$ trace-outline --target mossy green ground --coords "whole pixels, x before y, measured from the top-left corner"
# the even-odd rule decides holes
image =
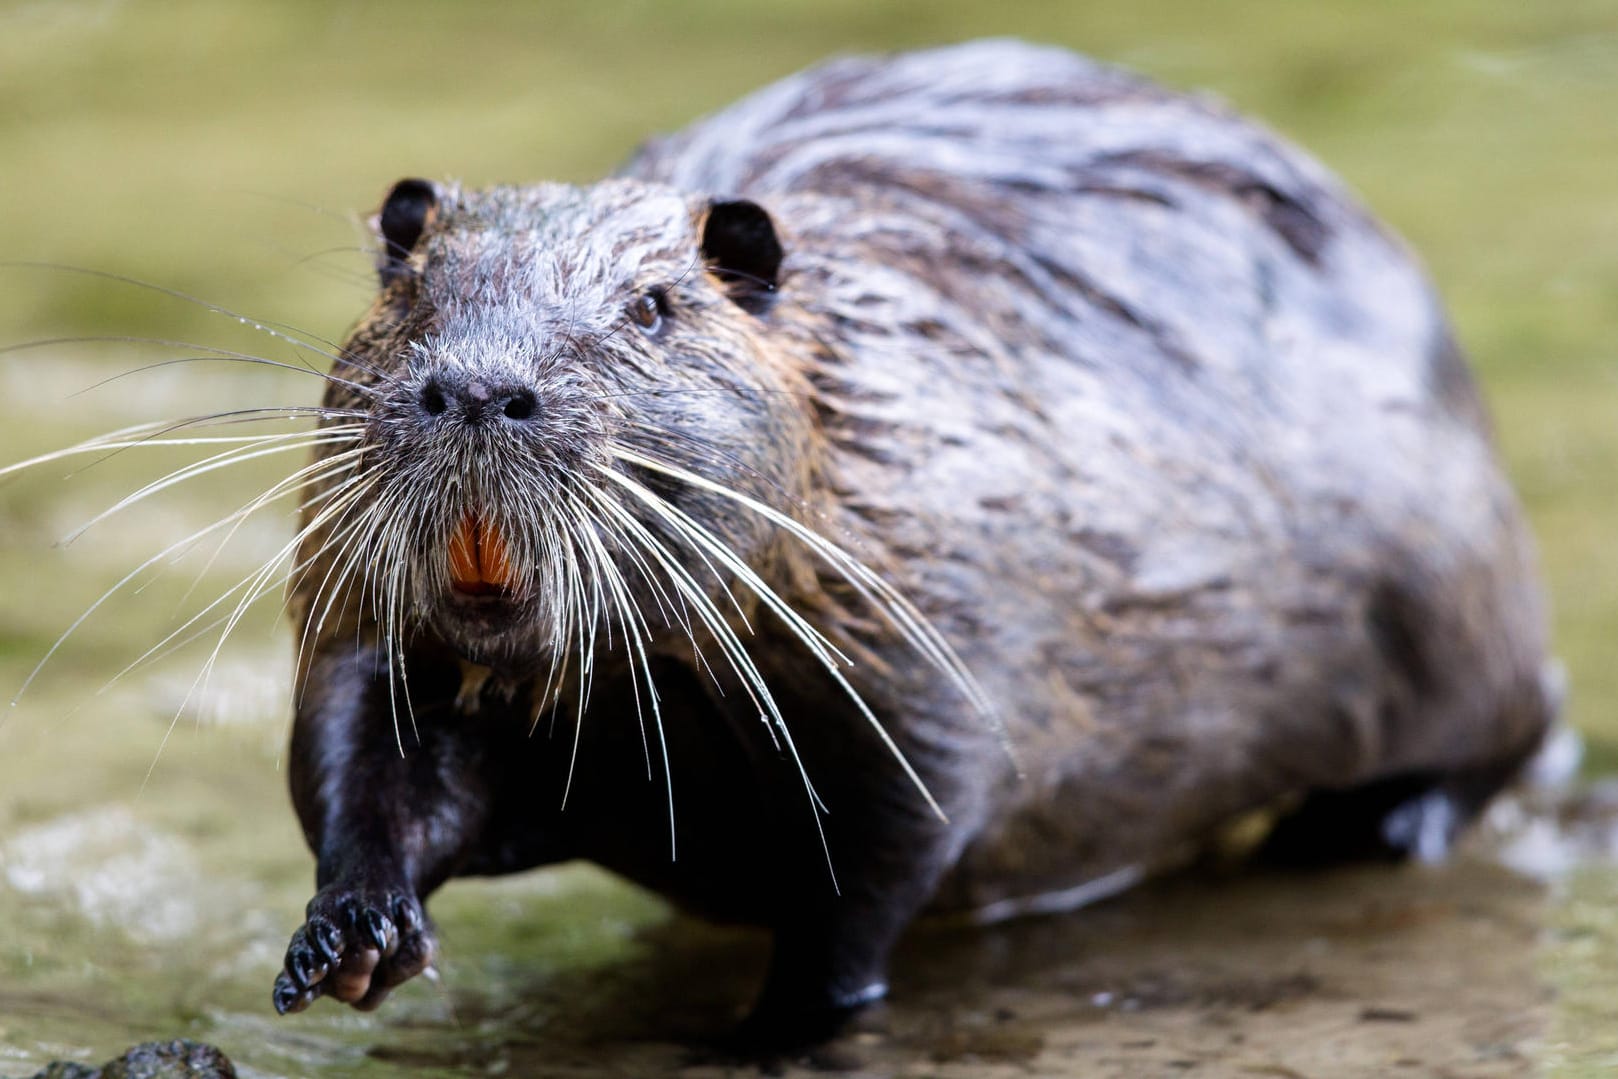
[[[1590,770],[1618,770],[1618,156],[1618,11],[1609,0],[1383,0],[960,4],[832,1],[532,4],[119,2],[0,0],[0,260],[0,346],[87,335],[187,341],[299,362],[299,352],[186,300],[37,263],[123,275],[336,340],[371,292],[363,217],[399,175],[454,176],[471,183],[598,177],[648,134],[672,128],[824,55],[1008,34],[1065,44],[1185,87],[1208,88],[1303,144],[1340,174],[1421,253],[1448,302],[1492,404],[1503,452],[1535,526],[1573,692],[1570,715],[1588,738]],[[118,1039],[175,1034],[262,1009],[277,936],[291,928],[309,868],[283,795],[276,748],[285,730],[284,675],[253,681],[287,656],[273,602],[239,633],[201,707],[188,707],[147,780],[166,728],[204,655],[195,651],[95,691],[165,632],[178,589],[166,584],[108,605],[84,625],[0,726],[0,985],[0,1073],[23,1069],[52,1043],[64,1052],[110,1052]],[[60,631],[137,562],[285,473],[285,461],[199,482],[111,521],[65,551],[51,544],[162,465],[126,454],[65,481],[72,467],[56,465],[0,486],[0,689],[7,698]],[[0,465],[130,422],[221,408],[314,400],[315,378],[219,365],[160,368],[82,392],[110,375],[193,352],[113,340],[0,353]],[[140,946],[84,920],[85,898],[16,884],[32,864],[17,844],[65,820],[104,830],[112,849],[150,834],[178,837],[209,878],[243,882],[208,896],[244,906],[240,974],[191,956],[179,936]],[[588,877],[538,889],[582,888],[588,918],[542,923],[478,918],[494,898],[448,896],[438,916],[470,912],[456,930],[469,981],[501,984],[500,955],[519,965],[624,954],[627,927],[660,917],[653,902]],[[271,515],[211,568],[197,596],[235,582],[289,534],[286,515]],[[1568,1029],[1576,1042],[1618,998],[1570,964]],[[335,1012],[302,1029],[311,1061],[378,1028]],[[279,1047],[260,1067],[297,1073],[298,1035],[265,1022],[262,1036]],[[231,948],[222,913],[199,915],[208,949]],[[1603,962],[1618,962],[1617,933],[1587,918]],[[1589,884],[1578,901],[1600,907],[1600,885]],[[524,924],[533,941],[502,944]],[[1577,1075],[1577,1045],[1559,1058]]]

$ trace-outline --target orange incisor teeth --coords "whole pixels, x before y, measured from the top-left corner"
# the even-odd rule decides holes
[[[483,592],[510,587],[513,574],[506,546],[497,529],[482,516],[469,512],[464,514],[449,543],[450,576],[453,586],[462,591]]]

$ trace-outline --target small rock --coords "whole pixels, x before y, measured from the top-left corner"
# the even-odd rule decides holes
[[[181,1039],[165,1043],[155,1042],[135,1046],[120,1057],[107,1062],[98,1069],[67,1062],[54,1062],[35,1075],[32,1079],[236,1079],[236,1070],[224,1053],[212,1046]]]
[[[57,1061],[52,1063],[32,1077],[32,1079],[98,1079],[100,1072],[84,1065],[62,1061]]]

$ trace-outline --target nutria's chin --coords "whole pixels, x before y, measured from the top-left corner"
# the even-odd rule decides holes
[[[537,642],[549,640],[551,635],[542,631],[538,603],[532,598],[524,600],[506,596],[467,596],[451,594],[441,598],[424,619],[424,628],[467,661],[495,668],[510,677],[532,676],[544,660]]]
[[[323,994],[366,1008],[430,963],[436,945],[421,904],[447,878],[588,857],[707,915],[769,925],[776,947],[752,1031],[812,1038],[882,991],[889,948],[925,906],[1006,913],[1099,895],[1180,859],[1237,814],[1293,806],[1269,847],[1278,857],[1431,856],[1507,781],[1552,721],[1543,612],[1530,543],[1463,358],[1418,267],[1318,164],[1230,112],[1058,50],[991,42],[896,57],[839,61],[788,80],[640,153],[622,176],[583,188],[552,184],[473,191],[417,179],[396,184],[377,218],[381,293],[342,351],[326,404],[365,423],[316,462],[292,595],[301,641],[290,781],[320,885],[276,984],[276,1007],[298,1011]]]

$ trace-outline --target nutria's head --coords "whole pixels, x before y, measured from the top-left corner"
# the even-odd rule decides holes
[[[308,507],[297,593],[307,624],[372,622],[397,644],[410,634],[430,632],[467,658],[520,675],[582,645],[601,626],[642,618],[650,641],[691,601],[687,589],[713,595],[739,563],[760,566],[779,529],[744,504],[748,497],[790,510],[804,492],[813,440],[801,374],[770,338],[783,251],[770,215],[752,202],[688,197],[668,187],[621,179],[581,188],[557,184],[476,191],[406,179],[391,191],[375,221],[383,248],[380,296],[345,346],[327,403],[365,413],[318,497]]]

